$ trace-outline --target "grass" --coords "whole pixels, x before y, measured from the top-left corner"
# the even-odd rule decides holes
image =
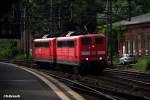
[[[129,66],[134,69],[136,69],[142,71],[150,72],[150,57],[142,57],[144,58],[139,58],[135,64],[130,64]],[[114,65],[118,65],[119,63],[119,58],[116,56],[114,56],[113,59],[113,63]]]
[[[118,63],[119,65],[119,58],[116,56],[114,56],[113,59],[113,64],[117,65]]]
[[[133,68],[144,71],[149,71],[150,69],[150,57],[146,57],[138,59],[137,63],[133,66]]]
[[[11,40],[3,39],[1,40],[0,41],[0,59],[5,59],[14,58],[12,57],[16,56],[17,53],[18,55],[19,51],[17,47],[17,40]]]

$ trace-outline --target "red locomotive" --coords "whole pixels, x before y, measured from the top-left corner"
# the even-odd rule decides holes
[[[74,65],[74,67],[78,68],[79,71],[82,72],[89,70],[96,71],[99,73],[106,67],[107,63],[107,48],[106,37],[102,34],[88,34],[86,35],[73,36],[65,37],[50,38],[42,39],[36,39],[34,40],[33,55],[35,59],[36,62],[50,62],[54,64],[61,64],[70,65]]]
[[[48,62],[52,64],[55,64],[56,62],[56,38],[47,38],[45,39],[36,39],[33,41],[34,45],[33,50],[33,55],[35,59],[35,62],[39,64],[41,62]]]

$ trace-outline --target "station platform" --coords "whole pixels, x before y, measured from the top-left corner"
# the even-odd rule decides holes
[[[62,94],[59,95],[57,94],[58,90],[54,91],[54,89],[53,87],[51,88],[47,85],[39,78],[31,73],[28,72],[19,68],[20,67],[15,67],[10,64],[2,63],[0,61],[0,100],[62,100],[63,96]],[[65,95],[66,97],[64,100],[67,98],[67,100],[73,100],[71,99]],[[46,80],[48,84],[48,82],[50,81]],[[62,95],[62,98],[59,96]],[[55,84],[50,84],[53,85]]]

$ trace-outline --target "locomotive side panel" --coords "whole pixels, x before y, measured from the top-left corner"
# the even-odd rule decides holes
[[[57,43],[57,47],[56,51],[57,55],[57,63],[65,64],[72,65],[78,65],[77,58],[78,60],[77,55],[77,50],[78,52],[77,47],[78,47],[76,39],[62,38],[64,39],[58,38]]]
[[[36,62],[47,62],[56,63],[56,45],[55,47],[56,43],[56,39],[48,39],[50,40],[44,39],[38,39],[34,41],[34,47],[33,54]]]

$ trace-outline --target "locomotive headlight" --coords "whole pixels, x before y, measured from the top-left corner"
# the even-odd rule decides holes
[[[92,45],[93,49],[95,46],[96,45]]]
[[[99,60],[102,60],[102,57],[99,57]]]
[[[84,59],[88,61],[90,59],[86,58]]]

